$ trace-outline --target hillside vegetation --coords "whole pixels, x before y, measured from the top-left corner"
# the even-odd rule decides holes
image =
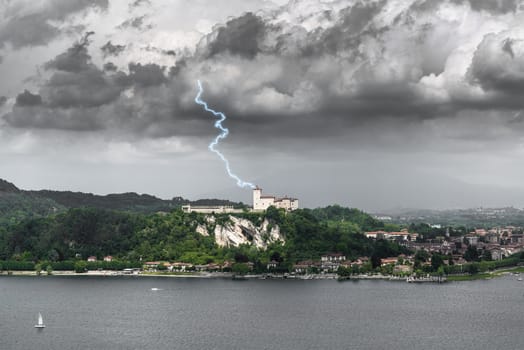
[[[278,261],[284,269],[288,269],[298,260],[319,259],[322,254],[337,252],[345,254],[349,258],[373,255],[379,257],[395,256],[402,252],[402,248],[393,243],[383,241],[375,242],[366,238],[361,232],[369,230],[383,229],[385,225],[360,210],[333,206],[311,210],[303,209],[288,213],[273,207],[262,213],[244,212],[235,216],[252,222],[257,227],[265,222],[268,231],[277,226],[283,240],[271,241],[267,238],[264,245],[265,249],[257,249],[252,242],[239,245],[218,246],[213,235],[214,227],[234,221],[229,214],[207,216],[195,213],[184,213],[179,208],[181,204],[190,202],[181,198],[165,201],[152,196],[132,193],[102,196],[82,193],[47,191],[22,191],[14,185],[2,180],[0,184],[0,261],[69,261],[93,255],[99,258],[111,255],[121,260],[132,261],[164,260],[203,264],[228,260],[240,262],[252,261],[260,266],[272,260]],[[200,204],[226,204],[238,206],[243,204],[217,200],[201,200],[192,203]],[[206,227],[206,235],[196,229]]]
[[[242,203],[232,202],[227,200],[213,199],[201,199],[193,201],[179,197],[175,197],[169,200],[162,199],[146,194],[138,194],[133,192],[116,194],[100,195],[89,193],[65,191],[42,190],[36,191],[28,191],[22,190],[10,182],[0,179],[0,226],[5,223],[13,223],[28,217],[40,217],[64,211],[69,208],[92,208],[141,213],[155,213],[160,211],[169,212],[186,204],[197,205],[229,205],[239,208],[245,207]]]
[[[248,243],[240,246],[221,247],[217,245],[213,236],[205,236],[197,233],[196,228],[199,223],[205,223],[206,219],[203,215],[194,213],[188,214],[178,209],[166,214],[148,214],[121,212],[92,208],[82,208],[72,209],[46,217],[28,218],[18,223],[0,229],[0,260],[43,261],[61,261],[94,255],[100,258],[106,255],[111,255],[125,261],[152,260],[180,261],[196,264],[203,264],[227,260],[244,262],[249,261],[264,264],[271,260],[279,261],[284,268],[290,268],[292,264],[300,260],[317,259],[324,253],[339,252],[346,254],[348,258],[374,254],[380,257],[395,256],[403,251],[398,245],[384,241],[374,242],[361,234],[362,229],[374,229],[374,226],[360,226],[358,222],[345,221],[336,226],[328,220],[320,220],[313,214],[324,213],[330,209],[300,210],[287,214],[272,207],[265,213],[253,213],[239,214],[258,224],[266,219],[273,225],[278,225],[285,238],[285,242],[274,242],[269,244],[266,250],[260,250]],[[229,215],[215,215],[213,219],[217,222],[229,221]],[[365,218],[366,214],[360,212],[359,217]],[[364,222],[373,222],[366,218]]]

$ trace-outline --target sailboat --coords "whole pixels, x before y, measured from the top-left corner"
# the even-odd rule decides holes
[[[38,316],[38,323],[33,327],[38,328],[45,328],[45,326],[43,322],[43,319],[41,313],[39,313]]]

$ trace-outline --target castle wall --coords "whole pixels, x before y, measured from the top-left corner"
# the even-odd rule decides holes
[[[278,208],[282,208],[289,211],[293,210],[298,209],[298,200],[293,198],[284,198],[278,199],[272,196],[262,196],[262,189],[257,187],[253,191],[253,210],[265,210],[273,205]]]

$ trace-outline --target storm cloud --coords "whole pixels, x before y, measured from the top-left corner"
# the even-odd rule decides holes
[[[147,90],[163,84],[167,81],[163,68],[155,64],[129,63],[129,73],[116,71],[116,67],[107,66],[104,71],[91,62],[91,56],[88,52],[89,39],[94,33],[89,31],[80,41],[45,64],[45,68],[52,73],[49,78],[40,88],[39,94],[33,94],[27,90],[17,96],[15,108],[5,116],[5,121],[18,128],[43,128],[84,131],[91,131],[115,128],[127,129],[119,125],[127,125],[131,128],[142,128],[144,123],[147,123],[146,129],[152,129],[154,123],[170,117],[173,111],[164,109],[153,96],[154,92]],[[141,108],[148,110],[143,112],[148,119],[143,120],[135,112]],[[121,93],[128,90],[133,96],[125,96]],[[163,111],[158,113],[152,109],[158,109]],[[140,94],[145,101],[141,101]]]
[[[0,48],[8,42],[15,48],[19,48],[27,46],[45,45],[52,39],[61,34],[64,29],[60,26],[59,22],[64,22],[70,16],[87,10],[91,8],[103,10],[107,8],[108,4],[108,0],[51,0],[42,2],[24,1],[8,2],[6,6],[2,8],[4,17],[8,17],[0,27]]]
[[[225,123],[232,133],[223,147],[239,153],[250,154],[264,152],[273,156],[263,160],[282,159],[318,159],[318,170],[329,160],[346,166],[330,165],[340,173],[360,171],[351,162],[368,164],[360,158],[401,159],[400,164],[437,164],[444,165],[457,152],[469,159],[478,154],[512,154],[516,160],[521,153],[524,128],[522,92],[524,88],[524,3],[516,0],[478,1],[469,0],[351,1],[333,0],[327,1],[303,0],[228,17],[221,23],[197,22],[198,31],[193,44],[181,40],[190,36],[184,31],[169,31],[162,26],[155,2],[137,1],[113,24],[96,28],[86,27],[87,33],[56,52],[43,65],[34,85],[17,89],[15,104],[4,104],[2,120],[8,128],[25,131],[51,131],[92,134],[133,142],[148,140],[155,142],[175,138],[203,144],[215,133],[212,117],[194,103],[197,79],[204,85],[203,99],[229,117]],[[0,43],[35,45],[57,35],[60,30],[49,15],[38,21],[42,33],[28,36],[26,41],[9,34],[3,40],[0,28]],[[92,7],[84,1],[76,7],[59,11],[61,19]],[[464,169],[459,158],[446,175],[458,176]],[[468,167],[477,171],[472,177],[481,183],[483,170],[468,162]],[[258,169],[265,167],[261,157],[249,163]],[[7,23],[22,23],[20,17],[11,17]],[[103,9],[109,5],[101,1],[92,6]],[[295,168],[289,171],[297,176],[301,173]],[[310,172],[320,176],[322,171]]]
[[[24,90],[24,92],[16,96],[16,105],[19,106],[37,106],[42,104],[42,100],[41,96],[37,94],[33,94],[27,90]]]
[[[68,130],[75,118],[82,118],[79,130],[86,130],[86,124],[107,130],[116,127],[127,112],[126,124],[146,126],[132,131],[159,130],[156,124],[160,123],[163,137],[170,131],[177,135],[193,135],[205,116],[192,103],[191,98],[197,78],[206,84],[206,97],[211,104],[227,112],[241,138],[258,138],[260,124],[274,135],[287,138],[326,137],[347,133],[375,132],[376,125],[397,118],[400,132],[404,123],[418,123],[437,118],[453,119],[467,111],[484,111],[492,106],[515,112],[524,107],[524,101],[518,95],[524,84],[524,42],[507,18],[500,18],[499,29],[487,28],[483,33],[481,21],[488,17],[495,21],[506,13],[517,10],[514,2],[499,1],[497,7],[466,2],[440,2],[414,1],[402,8],[388,1],[334,2],[320,11],[310,1],[290,3],[276,11],[265,13],[247,13],[229,20],[201,39],[194,54],[184,55],[168,68],[155,63],[131,62],[119,69],[110,61],[101,69],[92,62],[89,47],[90,32],[76,44],[47,63],[44,67],[53,73],[40,89],[42,114],[33,112],[37,127],[45,127],[45,119],[53,115],[49,128],[60,128],[56,115],[67,114],[65,121]],[[4,117],[9,124],[19,127],[32,127],[31,118],[20,108]],[[117,55],[125,50],[125,45],[115,45],[108,41],[102,48],[104,55]],[[449,18],[443,11],[451,8],[475,24],[470,26]],[[183,121],[194,119],[193,127],[185,130]],[[435,14],[435,8],[442,8],[442,14]]]
[[[101,47],[101,49],[104,54],[104,56],[113,56],[111,55],[117,56],[123,52],[124,51],[126,46],[124,45],[112,44],[109,40],[105,45]]]
[[[143,16],[134,17],[127,20],[121,23],[118,27],[118,28],[122,29],[126,29],[131,28],[142,31],[147,30],[153,28],[153,25],[145,22],[145,21],[147,17],[146,15],[141,15]]]

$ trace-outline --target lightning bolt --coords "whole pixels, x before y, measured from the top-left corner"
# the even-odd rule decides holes
[[[232,172],[230,166],[229,162],[225,156],[221,152],[215,148],[218,144],[220,140],[224,139],[229,135],[229,130],[222,125],[222,122],[227,118],[225,114],[221,112],[218,112],[208,107],[207,103],[200,98],[203,92],[203,88],[200,80],[197,81],[198,85],[199,91],[197,95],[194,100],[196,104],[198,104],[204,107],[205,111],[212,113],[216,117],[220,117],[214,124],[215,128],[219,129],[221,132],[215,138],[208,146],[208,149],[218,155],[220,159],[224,162],[228,175],[236,181],[237,186],[243,188],[247,187],[254,188],[257,187],[251,183],[243,181],[236,175]]]

